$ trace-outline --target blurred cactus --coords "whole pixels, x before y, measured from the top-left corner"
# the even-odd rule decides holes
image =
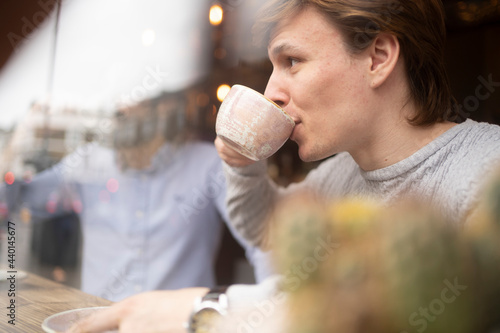
[[[312,200],[306,195],[299,195],[287,201],[287,205],[279,206],[275,215],[277,218],[275,222],[273,231],[274,235],[273,247],[277,265],[281,272],[285,272],[292,270],[296,271],[304,265],[304,261],[308,258],[314,258],[318,243],[322,238],[326,241],[328,237],[327,230],[327,219],[323,212],[324,208],[321,204]],[[317,280],[319,272],[310,270],[311,272],[297,275],[308,275],[307,284]]]
[[[474,268],[477,285],[477,293],[480,300],[477,304],[478,309],[481,314],[484,325],[488,327],[492,324],[500,325],[500,173],[492,178],[479,201],[478,207],[470,216],[467,221],[463,235],[469,247],[474,260]]]
[[[464,245],[460,242],[458,230],[452,228],[436,214],[419,205],[410,204],[388,210],[380,217],[383,230],[380,235],[381,274],[379,283],[387,284],[387,295],[386,300],[394,332],[406,331],[435,333],[446,332],[474,332],[475,320],[474,287],[471,283],[470,258]]]
[[[314,201],[312,197],[302,195],[284,203],[275,212],[271,239],[277,267],[285,277],[284,289],[290,292],[289,310],[290,328],[286,331],[296,333],[366,333],[407,333],[416,332],[437,333],[447,332],[462,333],[485,333],[498,322],[500,302],[500,182],[496,180],[487,192],[478,211],[473,215],[465,232],[451,227],[439,215],[416,203],[402,203],[390,208],[382,208],[367,200],[349,199],[326,205]],[[321,241],[330,245],[330,251],[320,251]]]

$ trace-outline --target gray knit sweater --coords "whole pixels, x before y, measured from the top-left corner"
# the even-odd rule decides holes
[[[477,201],[480,190],[488,179],[488,175],[500,165],[500,126],[467,120],[463,123],[453,127],[409,157],[391,166],[368,172],[362,171],[348,153],[342,153],[326,160],[308,174],[304,181],[293,184],[286,188],[279,188],[267,177],[266,163],[261,161],[245,168],[235,168],[225,165],[225,170],[227,181],[227,202],[230,219],[236,229],[242,236],[255,245],[259,245],[262,241],[266,219],[276,201],[282,196],[301,189],[313,191],[326,198],[331,199],[346,196],[372,197],[388,205],[395,200],[408,195],[415,195],[431,202],[451,221],[461,225]]]

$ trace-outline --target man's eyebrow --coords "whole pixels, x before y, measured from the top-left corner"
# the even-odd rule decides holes
[[[300,47],[293,45],[290,44],[285,42],[286,43],[282,43],[275,46],[270,49],[270,54],[275,57],[284,52],[296,51],[300,51]]]

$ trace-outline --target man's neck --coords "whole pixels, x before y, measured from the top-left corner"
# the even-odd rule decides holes
[[[403,160],[412,155],[451,128],[457,124],[450,122],[441,122],[426,126],[418,126],[412,125],[405,119],[400,119],[397,123],[387,124],[378,137],[373,140],[360,150],[356,152],[351,152],[351,154],[359,166],[366,171],[371,171],[390,166]]]
[[[423,126],[411,125],[408,119],[412,119],[420,110],[409,96],[410,89],[404,67],[404,62],[399,62],[397,66],[393,72],[382,85],[367,92],[369,102],[367,107],[371,108],[369,114],[373,115],[367,125],[366,136],[361,139],[362,143],[355,146],[356,151],[348,151],[360,167],[366,171],[377,170],[397,163],[407,158],[434,140],[456,124],[449,122],[441,122]]]

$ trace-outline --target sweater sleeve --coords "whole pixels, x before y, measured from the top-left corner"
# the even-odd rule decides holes
[[[307,176],[305,180],[299,183],[294,183],[285,188],[277,186],[270,178],[267,173],[267,161],[259,161],[249,166],[243,167],[232,167],[224,163],[224,170],[227,183],[226,203],[230,222],[240,235],[254,246],[261,246],[263,242],[266,229],[266,225],[274,207],[278,201],[282,200],[285,196],[302,191],[306,191],[323,195],[331,194],[332,181],[328,181],[330,175],[333,169],[337,167],[334,161],[323,163],[317,168],[311,171]]]
[[[278,198],[279,195],[277,187],[267,175],[267,162],[260,161],[249,166],[239,168],[230,166],[224,163],[224,168],[227,184],[226,203],[230,221],[239,234],[253,245],[258,246],[262,243],[265,231],[265,222],[270,213],[271,208]]]

